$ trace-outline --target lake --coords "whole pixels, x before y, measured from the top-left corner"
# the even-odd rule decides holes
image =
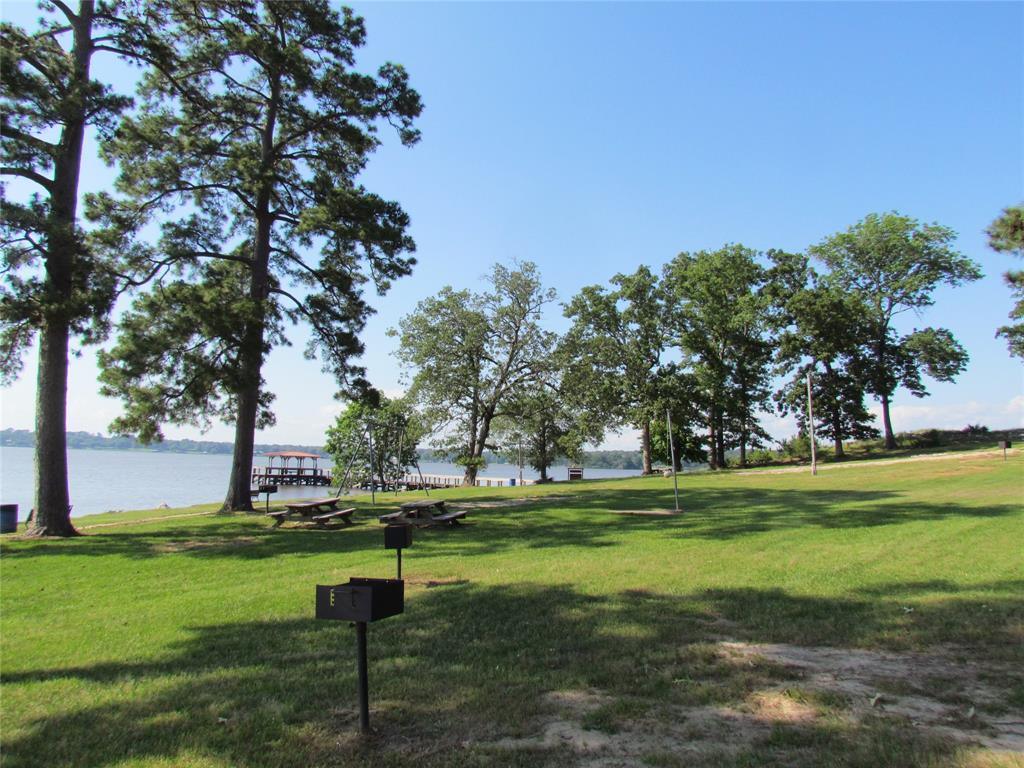
[[[172,508],[215,502],[224,498],[231,465],[231,454],[187,454],[139,451],[68,449],[70,493],[74,517],[110,511],[158,508],[164,504]],[[19,520],[24,520],[33,505],[33,448],[0,446],[0,502],[19,504]],[[280,498],[310,498],[324,496],[325,488],[287,486],[279,491]],[[480,477],[505,478],[518,477],[518,466],[496,463],[488,466]],[[452,464],[436,462],[422,462],[421,467],[424,474],[462,475],[461,469]],[[640,475],[638,470],[622,470],[585,468],[585,478],[608,478]],[[566,479],[566,467],[555,467],[548,473],[556,479]],[[539,474],[530,468],[524,468],[522,477],[533,479]],[[320,466],[331,467],[330,460],[321,460]],[[258,458],[257,464],[266,463]]]

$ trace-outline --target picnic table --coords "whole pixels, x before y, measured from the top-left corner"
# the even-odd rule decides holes
[[[287,503],[284,510],[266,513],[275,520],[275,527],[281,526],[286,518],[295,513],[309,517],[322,528],[331,520],[338,519],[346,525],[352,525],[351,518],[357,508],[337,509],[344,496],[338,496],[330,498],[300,502]]]
[[[399,525],[404,524],[425,527],[440,524],[447,524],[451,526],[459,525],[459,520],[467,515],[465,510],[447,510],[444,501],[439,499],[422,499],[401,504],[399,511],[379,516],[379,522],[386,524]]]

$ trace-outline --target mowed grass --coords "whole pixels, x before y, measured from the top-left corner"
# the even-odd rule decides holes
[[[196,515],[213,507],[89,517],[85,538],[61,542],[4,538],[0,552],[0,705],[3,766],[408,766],[572,765],[601,757],[542,738],[554,712],[552,692],[591,692],[604,702],[581,717],[584,730],[611,735],[642,720],[650,729],[703,707],[743,711],[792,673],[771,662],[729,663],[716,646],[722,640],[945,654],[964,663],[985,662],[1003,671],[988,681],[1001,698],[989,710],[1018,717],[1023,706],[1024,635],[1024,462],[1015,451],[1007,462],[991,454],[841,468],[809,473],[690,474],[680,479],[683,516],[624,516],[614,511],[672,508],[672,481],[659,477],[507,489],[459,489],[433,494],[467,505],[481,503],[462,528],[419,530],[404,559],[406,614],[369,626],[372,738],[357,737],[355,633],[346,623],[314,621],[314,584],[342,583],[352,576],[393,577],[395,565],[375,516],[418,494],[358,499],[357,526],[324,531],[291,522],[277,530],[261,515]],[[1017,765],[1017,758],[942,738],[892,718],[852,718],[844,698],[787,688],[784,695],[819,714],[811,723],[779,724],[747,743],[711,745],[695,753],[649,745],[621,764],[862,766]]]

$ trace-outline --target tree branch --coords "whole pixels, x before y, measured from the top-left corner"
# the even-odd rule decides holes
[[[53,180],[31,170],[12,167],[2,167],[0,170],[0,175],[9,175],[20,176],[35,182],[41,186],[48,192],[52,193],[54,184]]]

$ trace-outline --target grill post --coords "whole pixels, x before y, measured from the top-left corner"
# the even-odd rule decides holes
[[[359,704],[360,730],[363,735],[370,734],[369,718],[368,695],[367,640],[367,622],[356,622]]]

